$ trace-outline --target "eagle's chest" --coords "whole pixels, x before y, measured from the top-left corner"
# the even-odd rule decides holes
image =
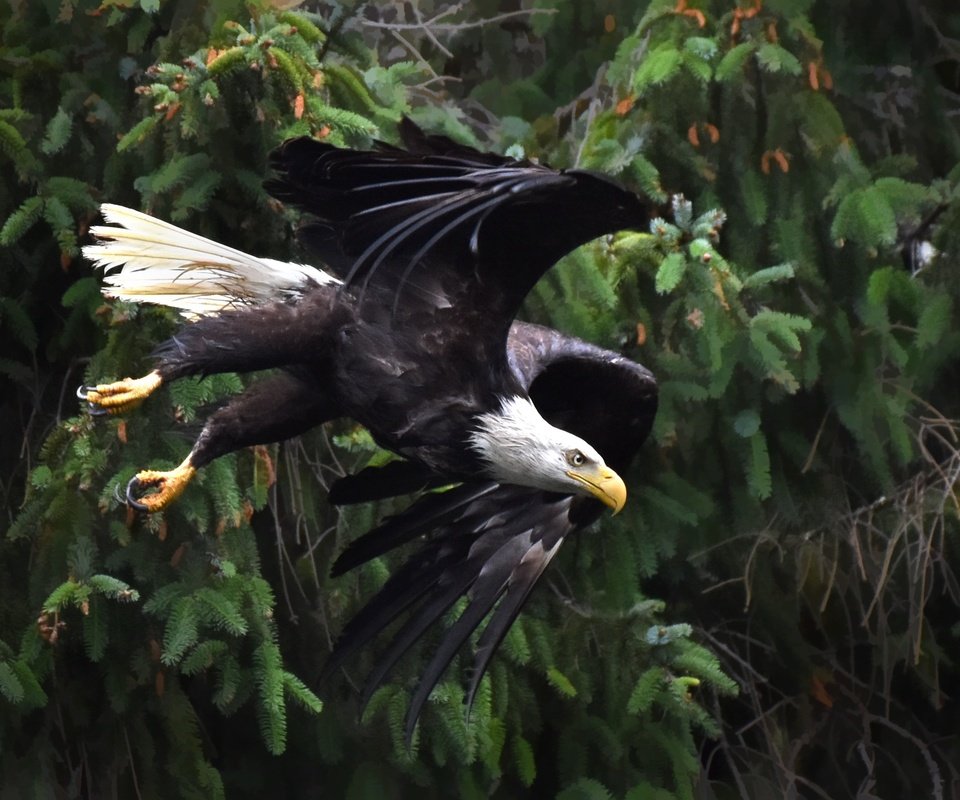
[[[345,411],[364,425],[385,433],[388,444],[396,449],[412,446],[449,444],[460,448],[473,417],[496,406],[502,383],[490,365],[481,345],[467,337],[458,337],[435,329],[419,330],[409,326],[383,326],[356,321],[340,329],[336,357],[336,392]]]

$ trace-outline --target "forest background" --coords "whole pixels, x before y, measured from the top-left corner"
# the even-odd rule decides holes
[[[5,798],[417,797],[704,798],[883,798],[960,796],[958,641],[958,386],[960,15],[949,2],[769,0],[487,0],[458,4],[192,0],[0,0],[0,793]],[[179,382],[124,419],[91,419],[73,396],[78,383],[143,373],[151,347],[176,326],[169,312],[102,301],[94,272],[79,254],[103,200],[131,205],[252,253],[299,260],[294,222],[261,191],[269,150],[290,135],[311,134],[344,146],[394,140],[401,115],[478,147],[602,171],[647,194],[663,211],[649,230],[609,236],[570,255],[535,288],[523,315],[630,355],[658,375],[662,403],[653,434],[628,479],[632,498],[624,513],[567,544],[496,657],[468,721],[462,710],[464,663],[456,662],[426,707],[412,750],[402,743],[402,719],[423,651],[408,658],[360,719],[352,686],[378,655],[374,646],[327,686],[314,681],[338,631],[390,571],[383,559],[335,581],[327,576],[332,557],[395,506],[331,509],[323,491],[336,476],[381,457],[363,431],[341,423],[291,442],[219,459],[166,514],[141,520],[116,495],[137,469],[178,464],[205,409],[242,386],[235,375]]]

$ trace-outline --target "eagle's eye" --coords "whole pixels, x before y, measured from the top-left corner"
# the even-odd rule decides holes
[[[565,455],[567,461],[571,466],[578,467],[586,463],[587,459],[585,455],[578,449],[572,449],[574,450],[567,451]]]

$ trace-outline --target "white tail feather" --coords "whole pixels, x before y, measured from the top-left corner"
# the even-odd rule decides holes
[[[135,302],[149,302],[176,308],[189,317],[215,314],[226,308],[275,301],[285,296],[301,294],[312,286],[341,283],[338,279],[314,267],[252,256],[126,207],[103,203],[101,210],[107,222],[119,227],[97,226],[90,230],[102,243],[83,248],[83,255],[105,270],[103,293],[107,296]]]

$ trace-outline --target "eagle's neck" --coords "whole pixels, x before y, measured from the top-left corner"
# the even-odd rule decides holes
[[[502,397],[499,410],[480,415],[470,436],[470,445],[480,456],[489,477],[501,483],[509,483],[548,489],[552,487],[541,478],[544,468],[544,445],[555,440],[563,432],[548,423],[540,414],[530,399],[522,396]]]

